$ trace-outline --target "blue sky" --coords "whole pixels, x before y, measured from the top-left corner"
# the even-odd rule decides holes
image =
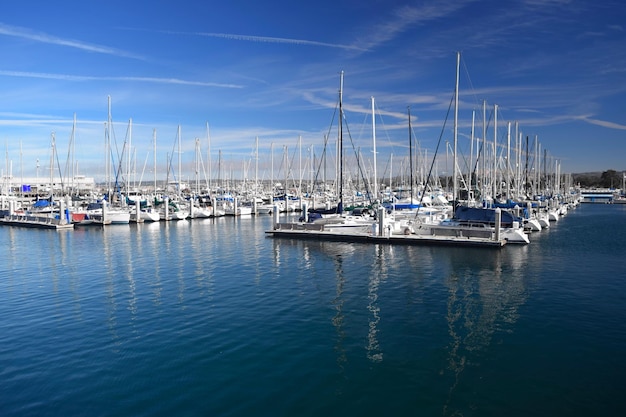
[[[360,149],[367,165],[372,166],[371,97],[376,99],[378,173],[388,170],[390,153],[396,165],[408,155],[407,106],[411,108],[413,137],[431,158],[440,138],[452,142],[452,115],[447,113],[454,89],[456,52],[461,51],[459,126],[459,151],[468,152],[473,109],[477,111],[477,136],[481,136],[482,104],[486,99],[490,121],[494,105],[498,105],[497,141],[506,141],[507,122],[518,123],[523,137],[535,138],[565,173],[626,169],[626,7],[619,1],[524,0],[513,2],[489,1],[303,1],[109,1],[105,2],[49,1],[1,2],[0,11],[0,137],[6,151],[1,172],[11,170],[14,177],[34,175],[39,158],[39,176],[49,169],[52,131],[62,167],[66,164],[73,118],[76,113],[75,158],[79,173],[99,178],[104,175],[104,123],[107,119],[107,96],[111,96],[114,139],[121,150],[132,118],[132,160],[139,175],[148,161],[143,180],[152,175],[152,134],[156,128],[158,169],[163,178],[166,159],[176,149],[177,127],[181,126],[182,164],[189,178],[195,158],[195,138],[199,138],[205,166],[209,155],[206,123],[210,128],[211,158],[214,169],[220,149],[224,168],[235,177],[254,159],[255,138],[259,137],[260,177],[269,178],[269,148],[274,150],[275,175],[279,175],[284,146],[288,149],[290,161],[297,157],[299,137],[304,160],[311,145],[317,158],[321,154],[326,133],[333,142],[337,135],[333,120],[339,86],[339,72],[345,71],[343,104],[352,141],[344,134],[345,147]],[[438,172],[452,169],[442,144]],[[493,140],[493,120],[486,139]]]

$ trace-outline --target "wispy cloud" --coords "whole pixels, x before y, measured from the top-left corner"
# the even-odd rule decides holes
[[[144,57],[122,50],[105,46],[87,43],[71,39],[65,39],[61,38],[41,32],[37,32],[27,28],[12,26],[0,23],[0,35],[11,36],[30,40],[38,42],[68,47],[83,50],[88,52],[104,54],[141,60],[145,60]]]
[[[141,82],[161,84],[172,84],[196,86],[208,87],[231,88],[243,88],[243,86],[234,84],[227,84],[207,82],[185,80],[174,78],[140,77],[125,76],[117,77],[105,77],[85,76],[65,74],[58,74],[12,71],[8,71],[0,70],[0,76],[31,78],[50,79],[81,82],[84,81],[126,81]]]
[[[154,30],[134,28],[122,27],[118,29],[134,31],[139,31],[159,33],[174,35],[196,36],[220,38],[224,39],[242,41],[265,43],[273,43],[314,46],[343,49],[347,50],[366,51],[366,49],[359,46],[330,43],[309,40],[286,38],[237,34],[223,33],[199,32],[188,32],[168,30]]]
[[[580,119],[591,124],[611,129],[626,130],[626,125],[624,125],[608,121],[590,118],[585,116],[581,116]]]
[[[298,39],[280,38],[276,37],[256,36],[221,33],[213,33],[197,32],[196,35],[201,36],[221,38],[232,40],[272,43],[279,43],[299,45],[303,45],[318,46],[351,50],[366,51],[367,49],[359,46],[328,43],[322,42]]]
[[[359,47],[365,50],[370,50],[395,38],[400,34],[417,25],[444,18],[450,14],[458,11],[475,0],[465,0],[453,2],[436,2],[424,3],[419,6],[412,6],[407,5],[394,10],[391,16],[388,20],[369,29],[366,37],[356,40]]]

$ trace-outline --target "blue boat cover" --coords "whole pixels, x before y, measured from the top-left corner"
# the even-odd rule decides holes
[[[33,207],[37,208],[41,208],[50,206],[51,205],[49,201],[47,200],[37,200],[33,205]]]
[[[479,208],[460,206],[455,209],[454,219],[461,221],[469,221],[485,223],[495,223],[495,209]],[[501,224],[512,224],[516,219],[514,215],[508,211],[502,210],[501,213]]]

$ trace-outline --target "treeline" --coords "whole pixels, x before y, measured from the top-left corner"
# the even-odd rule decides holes
[[[573,183],[584,188],[621,188],[623,183],[623,178],[624,172],[612,170],[608,170],[603,172],[572,174]]]

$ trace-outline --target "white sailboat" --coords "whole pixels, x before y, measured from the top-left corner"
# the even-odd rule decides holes
[[[130,212],[126,207],[122,207],[121,203],[116,196],[113,196],[110,182],[111,180],[112,169],[110,156],[111,152],[112,123],[111,110],[111,98],[109,94],[108,99],[108,115],[106,127],[106,148],[106,164],[107,194],[108,202],[102,206],[102,210],[103,214],[104,224],[128,224],[130,221]]]

